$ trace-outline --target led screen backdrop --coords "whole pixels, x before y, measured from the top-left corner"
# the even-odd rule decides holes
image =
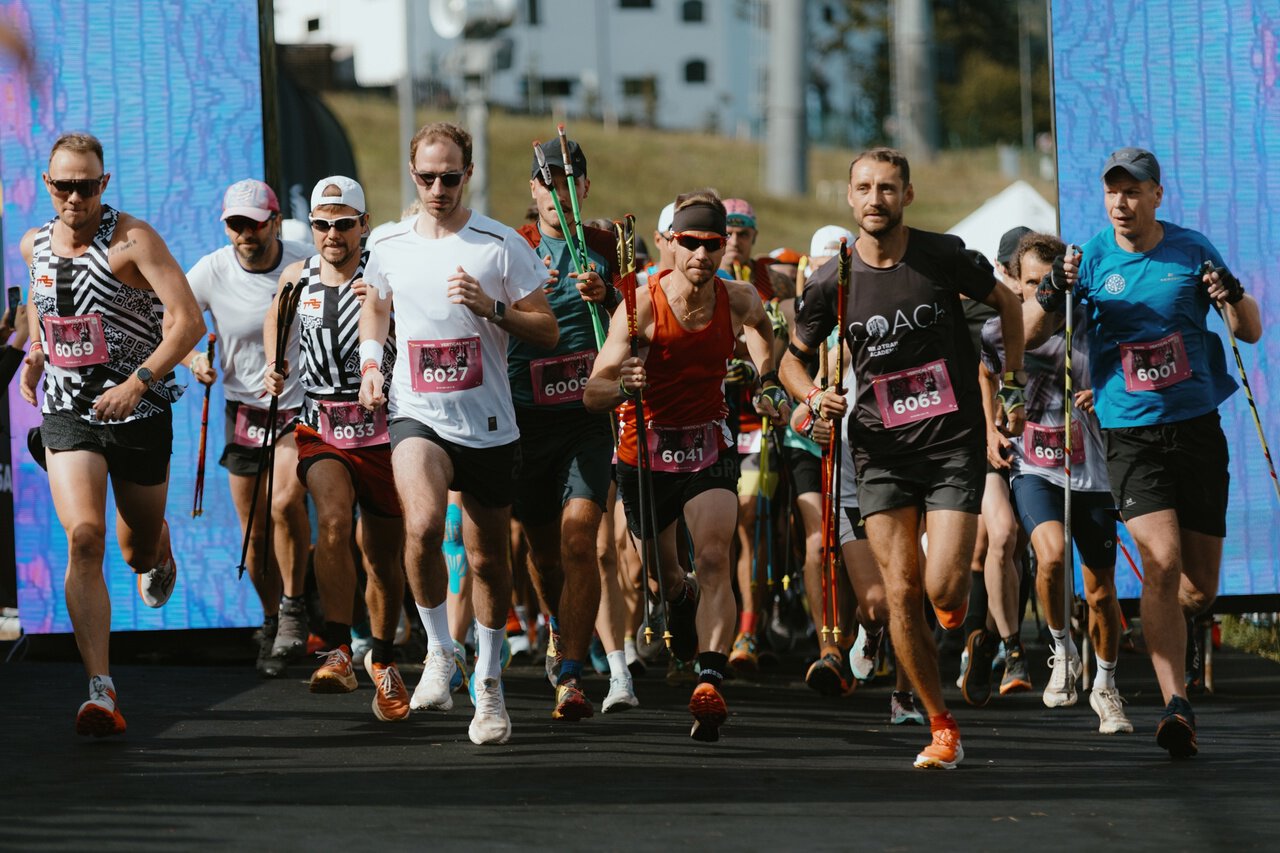
[[[1261,305],[1266,332],[1261,346],[1241,346],[1269,443],[1280,442],[1280,397],[1274,380],[1280,367],[1280,289],[1272,279],[1280,248],[1280,126],[1280,1],[1164,0],[1142,3],[1113,0],[1061,0],[1052,4],[1055,121],[1058,146],[1061,233],[1068,242],[1082,243],[1107,225],[1099,173],[1109,151],[1128,144],[1151,149],[1160,160],[1165,194],[1159,217],[1205,233]],[[1221,588],[1223,596],[1280,593],[1280,510],[1245,396],[1241,390],[1222,407],[1223,425],[1232,454],[1230,507]],[[1138,580],[1121,559],[1116,578],[1123,597],[1139,595]],[[1226,355],[1234,376],[1234,358]]]
[[[185,270],[226,240],[218,220],[224,187],[244,177],[262,177],[263,157],[257,3],[252,0],[115,0],[0,0],[0,19],[28,37],[37,59],[29,74],[0,58],[0,177],[4,190],[4,271],[9,284],[28,285],[18,244],[23,232],[52,218],[52,207],[40,179],[52,141],[64,130],[85,129],[103,140],[111,180],[104,202],[151,222]],[[195,382],[176,407],[168,514],[180,573],[176,592],[166,607],[154,611],[140,604],[131,570],[122,562],[109,532],[106,575],[112,597],[112,628],[145,630],[243,626],[259,623],[262,615],[248,579],[235,581],[241,541],[223,470],[216,464],[223,446],[221,385],[214,388],[203,517],[190,518],[202,395]],[[20,614],[25,630],[40,633],[70,631],[62,590],[67,541],[52,508],[45,476],[25,447],[26,429],[38,423],[39,413],[20,399],[15,385],[8,394],[13,417],[14,491]],[[180,381],[192,381],[179,367]]]

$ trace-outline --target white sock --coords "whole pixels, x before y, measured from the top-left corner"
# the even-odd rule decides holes
[[[636,661],[638,657],[636,642],[634,636],[627,636],[624,640],[624,653],[627,664]]]
[[[1108,661],[1096,656],[1096,671],[1093,686],[1094,689],[1106,688],[1113,689],[1116,687],[1115,675],[1117,663],[1116,661]]]
[[[617,650],[606,654],[609,666],[611,678],[616,679],[629,677],[629,672],[626,661],[626,654],[624,650]]]
[[[415,604],[428,637],[428,650],[430,654],[443,653],[452,654],[454,643],[448,625],[447,603],[443,603],[433,608],[424,607],[419,604]]]
[[[505,623],[497,628],[488,628],[477,622],[476,626],[477,640],[477,650],[474,671],[477,683],[490,678],[501,678],[501,646],[502,640],[505,635]]]
[[[1053,642],[1053,650],[1055,655],[1060,655],[1069,650],[1070,657],[1078,657],[1078,652],[1075,646],[1074,641],[1070,638],[1068,629],[1054,629],[1050,627],[1050,631]]]

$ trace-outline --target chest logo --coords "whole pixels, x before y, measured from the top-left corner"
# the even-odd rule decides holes
[[[1113,295],[1118,295],[1123,291],[1126,285],[1126,281],[1122,275],[1118,274],[1112,274],[1106,278],[1103,284],[1104,289],[1109,293]]]

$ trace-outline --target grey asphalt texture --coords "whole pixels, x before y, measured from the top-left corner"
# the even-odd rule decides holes
[[[305,689],[310,664],[298,663],[281,680],[259,680],[248,660],[230,665],[124,664],[112,669],[129,732],[118,739],[92,740],[74,735],[74,714],[87,689],[81,667],[67,660],[0,664],[0,765],[5,770],[0,812],[0,850],[155,850],[252,849],[287,850],[515,849],[598,850],[1057,850],[1071,847],[1180,851],[1280,848],[1280,800],[1275,785],[1280,765],[1280,665],[1226,648],[1216,655],[1216,694],[1196,698],[1201,752],[1196,759],[1174,762],[1153,742],[1160,701],[1147,659],[1131,652],[1121,658],[1119,678],[1136,734],[1103,737],[1083,692],[1078,706],[1050,711],[1036,692],[994,699],[984,709],[966,707],[953,686],[947,695],[961,726],[967,758],[956,771],[916,771],[910,761],[929,739],[925,729],[887,725],[889,685],[876,682],[841,700],[818,697],[801,682],[802,661],[790,660],[754,681],[734,680],[725,687],[731,715],[719,744],[701,744],[688,739],[687,688],[669,688],[654,668],[636,683],[642,706],[621,715],[599,715],[606,679],[587,679],[597,716],[574,725],[551,721],[552,693],[540,666],[512,665],[505,680],[514,733],[507,746],[476,748],[466,736],[471,707],[464,693],[451,713],[414,713],[406,723],[380,723],[371,714],[372,687],[361,672],[360,690],[350,695],[312,695]],[[1044,648],[1030,647],[1038,689],[1048,677]],[[404,667],[411,687],[421,667]]]

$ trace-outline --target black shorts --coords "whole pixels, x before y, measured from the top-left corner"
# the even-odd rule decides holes
[[[787,463],[790,468],[792,481],[794,485],[795,496],[811,493],[822,493],[822,459],[803,449],[791,447],[786,447],[784,451]]]
[[[516,472],[520,465],[521,452],[519,441],[489,448],[472,448],[452,442],[440,436],[428,426],[411,418],[398,417],[391,420],[388,425],[392,455],[400,443],[408,438],[420,438],[436,444],[446,452],[453,467],[453,479],[448,485],[448,489],[468,494],[485,507],[498,508],[511,506],[513,497]]]
[[[738,455],[731,449],[721,451],[716,462],[703,470],[691,473],[652,472],[653,497],[657,530],[649,532],[651,539],[682,516],[684,505],[698,495],[714,489],[723,489],[735,495],[740,472]],[[641,534],[639,492],[639,470],[620,459],[616,465],[618,489],[624,505],[629,530],[638,538]]]
[[[218,463],[235,476],[255,476],[259,470],[260,460],[264,451],[262,447],[253,447],[236,443],[236,423],[238,411],[242,404],[238,402],[227,400],[224,412],[224,448]],[[277,411],[278,437],[293,431],[295,425],[294,420],[298,410]]]
[[[1072,539],[1080,553],[1083,563],[1091,569],[1113,569],[1116,561],[1116,516],[1112,496],[1107,492],[1072,492]],[[1045,478],[1034,474],[1021,474],[1012,480],[1011,488],[1016,512],[1022,527],[1029,537],[1038,525],[1048,522],[1064,523],[1064,489]]]
[[[583,498],[593,501],[604,511],[610,483],[613,446],[609,415],[588,413],[584,410],[538,409],[517,406],[515,418],[521,434],[521,463],[514,493],[513,516],[527,525],[539,526],[556,521],[564,505],[572,498]]]
[[[858,503],[864,518],[875,513],[903,507],[913,506],[925,512],[933,510],[953,510],[976,515],[980,513],[986,474],[985,447],[976,445],[968,448],[959,448],[941,457],[881,464],[874,459],[859,467],[857,473]]]
[[[129,423],[94,425],[73,414],[60,412],[44,415],[41,426],[30,430],[28,434],[28,446],[34,460],[47,471],[46,452],[81,450],[99,453],[105,457],[110,477],[144,486],[159,485],[167,481],[173,438],[171,410]]]
[[[1125,520],[1161,510],[1174,509],[1181,528],[1221,538],[1226,536],[1226,515],[1229,491],[1229,453],[1217,410],[1193,419],[1155,426],[1104,429],[1109,477],[1115,504]]]

